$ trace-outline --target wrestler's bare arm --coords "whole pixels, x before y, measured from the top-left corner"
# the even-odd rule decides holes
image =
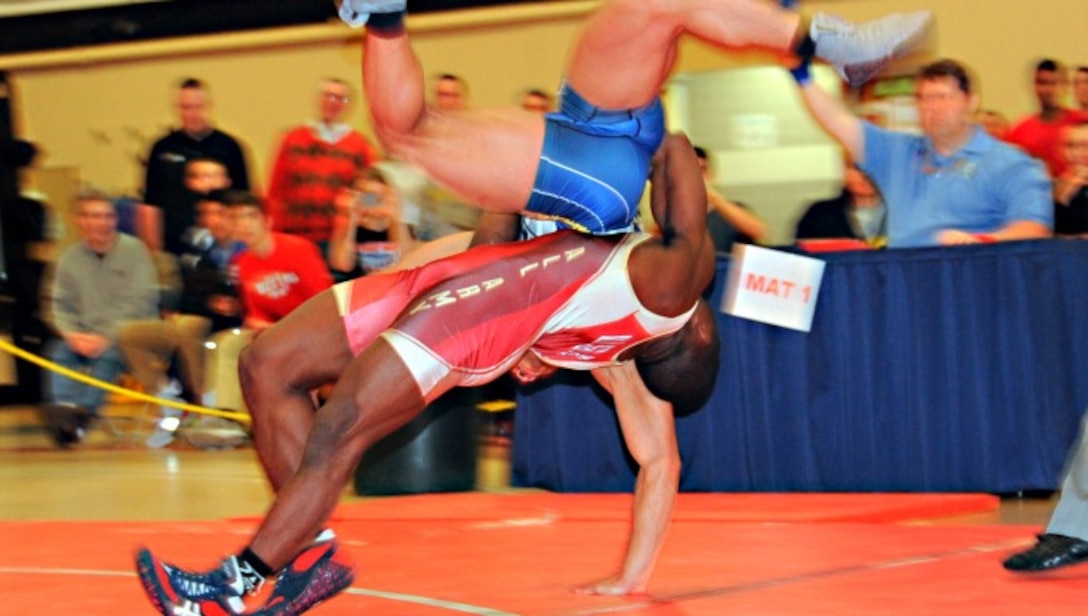
[[[655,156],[651,182],[651,208],[661,231],[661,237],[640,245],[631,253],[629,271],[633,288],[645,307],[660,314],[674,316],[689,310],[713,277],[715,262],[713,243],[706,229],[706,196],[705,187],[694,150],[684,134],[669,134]]]
[[[521,218],[519,214],[509,214],[493,212],[484,212],[478,221],[472,237],[471,246],[487,245],[491,244],[514,241],[518,240],[518,234]]]
[[[593,370],[593,375],[614,398],[617,415],[627,448],[639,466],[634,495],[632,527],[621,569],[616,574],[577,589],[578,593],[615,595],[645,592],[646,588],[663,545],[678,487],[681,463],[675,433],[672,405],[655,397],[646,389],[632,361],[621,365]]]

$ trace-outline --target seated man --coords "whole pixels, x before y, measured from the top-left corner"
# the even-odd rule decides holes
[[[807,207],[796,224],[794,236],[796,240],[817,239],[840,239],[847,238],[874,242],[881,236],[885,223],[886,208],[880,193],[866,174],[855,166],[848,156],[844,162],[844,182],[840,194],[830,199],[814,202]]]
[[[690,143],[679,137],[666,140],[653,171],[653,208],[664,233],[660,239],[639,234],[594,238],[567,231],[520,243],[485,246],[415,269],[370,276],[343,283],[315,298],[256,339],[244,357],[241,375],[254,422],[255,444],[278,498],[248,549],[208,574],[189,573],[164,564],[145,550],[138,557],[138,572],[153,603],[164,615],[176,609],[211,608],[240,614],[243,595],[275,571],[283,570],[263,613],[298,614],[347,587],[353,578],[352,568],[328,534],[318,534],[365,449],[420,413],[428,403],[453,387],[481,385],[510,370],[524,383],[546,376],[559,367],[579,369],[607,368],[598,377],[616,395],[617,411],[630,451],[641,466],[636,492],[636,509],[623,574],[637,577],[620,587],[644,587],[661,545],[679,470],[669,404],[682,411],[700,407],[708,397],[717,373],[718,345],[714,314],[698,297],[714,272],[714,252],[705,228],[705,192]],[[327,403],[315,412],[309,390],[331,380],[338,380]],[[646,387],[641,392],[630,384],[640,378]]]
[[[401,218],[401,206],[399,194],[381,169],[369,167],[361,171],[350,184],[338,190],[334,199],[336,210],[326,256],[330,268],[335,278],[341,280],[367,274],[393,266],[411,247],[410,235]]]
[[[236,237],[248,247],[235,260],[239,296],[242,302],[244,327],[257,332],[263,331],[295,309],[308,299],[331,286],[333,281],[325,260],[315,244],[304,238],[272,231],[272,221],[262,200],[250,193],[238,191],[227,191],[222,198],[227,208]]]
[[[1049,181],[1041,164],[1015,148],[992,138],[974,122],[973,115],[979,100],[966,66],[946,58],[922,67],[915,78],[916,106],[922,135],[891,131],[862,120],[813,82],[805,63],[792,70],[813,117],[840,144],[879,190],[886,205],[886,226],[888,246],[895,248],[971,244],[1034,239],[1050,237],[1053,218]]]
[[[1062,134],[1065,170],[1054,182],[1054,200],[1055,236],[1088,238],[1088,120],[1065,128]]]
[[[179,261],[183,288],[177,310],[166,313],[162,318],[133,321],[124,324],[119,333],[119,345],[134,377],[147,392],[154,392],[155,397],[177,400],[182,389],[178,382],[167,375],[167,368],[175,354],[186,385],[199,404],[205,404],[204,367],[205,343],[209,333],[242,326],[241,309],[230,270],[233,260],[245,247],[234,238],[233,229],[226,215],[222,191],[214,191],[197,202],[197,225],[185,233],[190,247]],[[161,421],[145,442],[149,447],[160,448],[172,443],[182,413],[179,409],[163,405]]]
[[[87,372],[91,377],[104,382],[113,382],[123,369],[124,364],[116,342],[119,327],[127,320],[154,318],[157,314],[158,297],[156,273],[151,254],[138,239],[117,232],[117,215],[113,202],[100,193],[85,193],[77,198],[76,222],[82,239],[59,256],[45,303],[52,318],[52,325],[59,337],[47,346],[46,356],[63,367]],[[105,391],[56,373],[49,373],[44,388],[44,400],[85,418],[83,422],[54,422],[55,413],[46,413],[59,445],[66,446],[81,438],[85,420],[96,415],[105,397]]]
[[[675,0],[670,2],[611,0],[591,16],[577,41],[563,87],[559,112],[546,116],[521,110],[449,111],[425,106],[423,73],[403,26],[404,0],[344,0],[339,13],[350,23],[368,23],[364,39],[363,80],[375,130],[390,155],[419,166],[436,180],[483,209],[502,213],[522,213],[558,221],[564,226],[594,233],[617,233],[631,230],[652,156],[666,131],[659,93],[672,68],[679,36],[685,33],[723,47],[755,46],[828,60],[847,78],[864,80],[906,49],[921,35],[930,19],[928,12],[894,16],[858,27],[818,13],[808,25],[799,15],[759,0]]]

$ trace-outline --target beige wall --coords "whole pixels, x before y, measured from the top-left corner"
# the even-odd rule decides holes
[[[237,34],[47,54],[0,57],[0,68],[10,69],[17,89],[21,134],[40,143],[48,153],[44,165],[80,167],[82,178],[110,190],[136,195],[143,181],[138,159],[173,121],[171,90],[181,76],[204,77],[212,85],[217,123],[249,144],[254,181],[264,185],[270,156],[280,132],[308,116],[313,106],[313,85],[320,76],[335,76],[359,84],[358,36],[337,23],[253,34]],[[1073,63],[1088,62],[1082,34],[1088,23],[1088,3],[1083,0],[1050,0],[1045,4],[1014,0],[805,0],[805,11],[827,10],[852,19],[866,19],[891,11],[930,8],[939,17],[935,54],[957,57],[972,65],[981,77],[986,104],[1016,118],[1032,109],[1027,69],[1038,56],[1048,55]],[[524,86],[551,87],[558,81],[570,41],[593,2],[552,2],[547,3],[412,17],[413,41],[428,74],[445,71],[462,74],[471,82],[473,103],[479,106],[509,105]],[[678,70],[699,71],[772,60],[761,54],[730,56],[701,45],[685,44]],[[355,108],[352,122],[369,134],[364,108]]]
[[[316,81],[325,76],[338,77],[360,88],[360,36],[338,23],[324,26],[264,33],[260,36],[207,37],[156,45],[132,45],[101,52],[108,57],[86,59],[70,54],[43,54],[29,59],[44,65],[12,69],[19,112],[16,121],[22,135],[39,143],[47,152],[42,165],[80,167],[83,180],[117,193],[138,194],[143,182],[139,159],[147,154],[150,144],[174,124],[173,89],[182,77],[197,76],[209,83],[214,101],[213,115],[218,126],[240,138],[249,147],[252,180],[264,186],[273,152],[281,132],[310,116],[315,106]],[[470,82],[472,103],[479,105],[510,105],[516,101],[518,90],[529,87],[553,88],[559,82],[566,49],[581,18],[561,17],[527,23],[500,10],[472,11],[474,18],[419,19],[423,27],[412,38],[427,75],[443,72],[461,73]],[[366,134],[371,133],[364,104],[354,107],[350,121]],[[503,25],[489,29],[470,24],[476,19],[503,19]],[[184,47],[224,49],[188,51]],[[278,43],[279,38],[296,39],[288,44]],[[28,61],[24,58],[8,58],[9,62]],[[56,58],[62,65],[48,65]],[[525,47],[530,41],[537,51]]]

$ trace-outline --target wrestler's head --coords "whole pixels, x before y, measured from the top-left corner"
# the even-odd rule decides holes
[[[720,343],[715,315],[707,303],[701,299],[692,317],[685,326],[672,335],[647,345],[636,359],[637,370],[647,387],[655,396],[672,404],[676,415],[685,415],[700,409],[706,404],[713,390],[718,372]]]

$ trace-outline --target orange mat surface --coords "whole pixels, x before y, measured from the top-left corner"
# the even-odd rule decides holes
[[[958,515],[996,510],[1000,504],[999,497],[983,494],[852,493],[686,493],[678,495],[674,517],[679,520],[786,522],[890,522]],[[513,494],[465,493],[459,494],[432,494],[378,499],[342,505],[334,513],[335,520],[426,519],[495,519],[551,517],[573,520],[627,520],[634,497],[629,494],[566,494],[534,492]]]
[[[342,519],[334,525],[346,550],[356,559],[359,573],[350,591],[312,611],[316,615],[379,614],[429,615],[460,614],[566,616],[600,614],[683,616],[790,614],[870,614],[958,616],[964,614],[1070,614],[1087,607],[1088,566],[1036,577],[1012,575],[999,566],[1003,556],[1030,543],[1037,528],[1009,526],[925,526],[895,523],[816,521],[793,522],[699,519],[690,512],[736,502],[735,495],[701,495],[675,520],[648,594],[634,597],[576,596],[570,589],[608,574],[615,567],[623,547],[627,524],[607,516],[597,504],[579,517],[578,497],[556,496],[561,516],[517,516],[516,495],[498,497],[511,500],[504,519],[465,515],[472,494],[384,499],[385,515]],[[255,524],[244,520],[184,523],[128,523],[20,522],[0,523],[0,614],[154,614],[133,575],[132,554],[141,544],[181,566],[207,567],[245,543]],[[776,495],[782,507],[814,506],[804,495]],[[442,510],[459,513],[442,518]]]

